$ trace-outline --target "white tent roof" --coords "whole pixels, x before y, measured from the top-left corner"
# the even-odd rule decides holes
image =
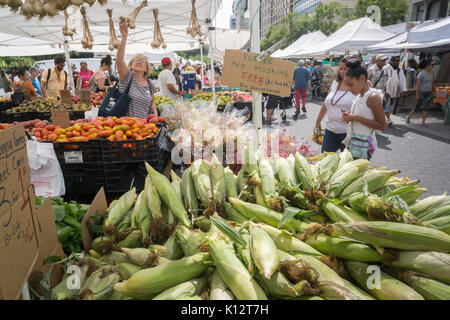
[[[394,37],[386,41],[381,42],[371,46],[366,47],[364,50],[366,52],[394,52],[399,50],[392,50],[391,47],[406,42],[407,38],[408,32],[404,32],[404,33],[397,35]]]
[[[270,56],[275,58],[279,58],[283,57],[283,50],[279,49],[278,50],[274,52],[274,53]]]
[[[390,38],[396,35],[392,33],[385,31],[377,24],[367,17],[364,17],[347,23],[341,28],[327,38],[327,39],[316,45],[301,51],[301,55],[309,55],[348,50],[360,50],[365,47]]]
[[[189,22],[191,11],[191,1],[181,0],[149,0],[147,7],[143,8],[138,16],[135,29],[129,31],[127,51],[133,49],[132,44],[136,45],[136,52],[142,52],[144,48],[148,51],[154,51],[149,45],[153,40],[153,30],[154,20],[152,9],[158,8],[162,34],[168,47],[166,51],[189,50],[199,47],[198,37],[194,39],[185,32]],[[0,8],[0,30],[4,33],[23,37],[21,45],[30,45],[29,38],[37,39],[46,41],[50,44],[61,44],[65,42],[62,33],[62,28],[65,22],[63,13],[52,18],[46,17],[41,20],[34,18],[28,20],[23,16],[11,12],[8,7]],[[118,21],[120,16],[125,16],[142,2],[141,1],[129,0],[125,4],[120,0],[108,0],[107,5],[101,6],[97,3],[86,9],[90,28],[94,38],[94,51],[106,51],[109,43],[109,26],[106,8],[112,8],[116,32],[119,36]],[[206,18],[214,18],[223,0],[196,0],[197,15],[203,32],[207,34]],[[73,26],[78,30],[73,40],[69,41],[70,50],[85,51],[81,46],[81,41],[83,33],[83,27],[82,18],[78,7],[72,6],[68,9]],[[50,47],[46,50],[52,51]],[[0,45],[4,42],[0,40]],[[212,6],[214,1],[216,5]]]
[[[446,41],[450,44],[450,16],[437,22],[430,24],[423,24],[418,26],[409,32],[407,40],[410,43],[430,43]]]
[[[307,50],[309,48],[319,44],[327,38],[320,30],[315,32],[309,33],[302,36],[289,46],[280,52],[278,57],[288,58],[289,57],[293,57],[302,53],[302,51]]]

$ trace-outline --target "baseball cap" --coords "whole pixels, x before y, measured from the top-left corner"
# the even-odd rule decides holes
[[[170,65],[171,63],[171,59],[169,57],[165,57],[161,60],[161,64],[164,66]]]
[[[380,54],[376,56],[376,60],[380,60],[381,61],[386,60],[389,58],[384,54]]]

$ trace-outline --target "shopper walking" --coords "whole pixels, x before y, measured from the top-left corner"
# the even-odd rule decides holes
[[[386,95],[385,114],[389,125],[393,124],[392,123],[390,116],[391,109],[393,108],[393,114],[396,114],[399,101],[401,94],[406,91],[406,80],[405,75],[403,71],[399,66],[400,60],[400,56],[393,56],[389,64],[384,67],[386,72],[388,76],[386,83]]]
[[[370,60],[366,63],[366,67],[368,70],[373,66],[376,64],[377,57],[376,55],[372,55],[370,58]]]
[[[29,70],[30,79],[35,90],[37,95],[41,95],[40,83],[38,79],[37,78],[39,75],[39,69],[35,68],[36,67],[31,67]]]
[[[104,58],[101,59],[101,66],[95,72],[91,80],[90,79],[91,87],[91,91],[96,92],[96,93],[101,92],[106,96],[106,92],[110,86],[109,76],[105,73],[107,72],[111,69],[112,63],[112,59],[111,55],[107,54]]]
[[[161,62],[163,69],[159,75],[159,79],[161,92],[163,96],[171,99],[175,101],[182,97],[182,95],[185,93],[177,89],[177,83],[175,78],[172,72],[172,63],[170,57],[166,57],[161,60]]]
[[[54,67],[46,70],[42,74],[40,86],[42,95],[44,98],[51,97],[55,98],[60,97],[60,91],[68,89],[68,75],[64,68],[66,62],[64,56],[57,56],[54,60]]]
[[[325,132],[322,147],[322,153],[327,152],[336,152],[339,150],[344,151],[345,145],[341,142],[346,138],[347,132],[347,125],[341,121],[343,111],[350,112],[355,96],[350,90],[350,88],[344,80],[345,77],[349,69],[346,64],[350,59],[350,57],[346,57],[341,61],[336,79],[332,84],[329,92],[323,104],[316,121],[316,127],[320,132],[322,129],[321,123],[326,114],[327,115],[327,119]]]
[[[374,153],[377,147],[375,130],[385,131],[387,127],[386,118],[383,111],[383,106],[382,99],[377,89],[370,88],[368,80],[368,72],[364,65],[358,60],[350,60],[345,64],[349,69],[346,74],[345,81],[351,91],[356,97],[354,101],[350,112],[343,112],[342,121],[348,124],[347,133],[347,137],[343,142],[349,149],[355,159],[366,159],[370,160]]]
[[[89,82],[90,82],[92,76],[94,76],[94,71],[90,70],[86,62],[80,62],[80,71],[78,74],[77,88],[79,89],[83,89],[90,88]]]
[[[388,74],[386,70],[385,71],[386,62],[388,58],[385,54],[380,54],[376,56],[375,64],[368,69],[368,78],[372,87],[381,91],[383,95],[383,105],[385,109],[385,113],[387,120],[388,127],[393,124],[390,118],[389,110],[386,109],[386,104],[388,103],[389,97],[386,91],[386,85],[388,78]]]
[[[297,67],[294,72],[294,89],[295,93],[296,111],[294,115],[294,120],[297,120],[300,113],[300,99],[302,103],[302,111],[306,113],[308,111],[306,110],[307,94],[308,90],[311,86],[311,77],[309,72],[304,66],[305,63],[304,60],[300,60]]]
[[[416,96],[417,103],[415,107],[409,114],[405,119],[405,122],[409,124],[411,118],[417,110],[418,111],[422,106],[423,113],[422,114],[422,125],[426,127],[429,126],[426,124],[427,112],[428,108],[432,101],[433,93],[435,84],[434,83],[434,74],[433,70],[435,63],[431,60],[423,60],[419,66],[422,70],[417,77]]]
[[[37,96],[36,90],[34,88],[31,80],[28,71],[22,69],[18,71],[18,76],[19,80],[14,83],[14,93],[22,93],[25,97],[26,99],[30,100],[36,98]]]

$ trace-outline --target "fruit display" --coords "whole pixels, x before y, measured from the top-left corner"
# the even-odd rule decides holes
[[[205,101],[209,102],[213,101],[213,94],[211,93],[203,93],[201,94],[195,95],[194,97],[190,99],[191,102],[196,101]],[[216,98],[218,105],[225,105],[228,103],[232,103],[234,102],[232,98],[230,96],[224,95],[218,95],[217,93]]]
[[[170,98],[159,95],[154,95],[156,106],[165,105],[172,105],[176,103]]]
[[[89,252],[78,263],[84,275],[88,269],[93,273],[83,276],[80,290],[68,290],[67,281],[63,281],[52,290],[54,299],[141,300],[265,300],[269,299],[314,300],[450,300],[450,232],[448,225],[450,197],[446,194],[417,200],[426,190],[410,179],[394,177],[400,171],[372,167],[368,160],[354,160],[348,150],[340,154],[323,154],[309,160],[298,153],[288,159],[259,157],[257,153],[247,150],[243,168],[236,176],[213,155],[211,159],[197,160],[179,177],[172,171],[170,180],[146,164],[148,174],[143,191],[138,194],[133,188],[111,203],[102,218],[94,222],[101,227],[90,231],[93,239]],[[378,286],[370,278],[377,269]]]
[[[11,102],[11,98],[9,97],[0,97],[0,104],[3,103],[7,103]]]
[[[27,100],[21,103],[19,106],[6,110],[6,113],[12,113],[35,112],[41,112],[62,111],[89,111],[91,108],[91,106],[84,104],[73,104],[75,105],[54,101],[47,100],[40,98],[32,100]]]
[[[264,145],[265,155],[269,158],[272,154],[271,145],[272,147],[272,139],[278,139],[277,150],[278,155],[284,158],[287,158],[291,155],[295,155],[297,151],[303,156],[307,158],[317,155],[319,150],[317,150],[304,138],[300,139],[292,135],[288,134],[286,129],[282,129],[284,130],[279,134],[273,135],[269,133],[267,136],[267,144]]]
[[[91,104],[94,106],[100,106],[102,103],[104,99],[102,93],[97,93],[91,92]]]
[[[115,117],[99,117],[95,119],[84,119],[71,122],[71,126],[67,128],[62,128],[59,126],[49,125],[42,127],[34,127],[32,131],[38,142],[46,140],[57,142],[83,142],[98,139],[106,139],[113,141],[141,140],[154,137],[160,131],[156,124],[165,122],[165,118],[156,116],[152,114],[146,118],[141,119],[130,117],[123,117],[119,118]]]

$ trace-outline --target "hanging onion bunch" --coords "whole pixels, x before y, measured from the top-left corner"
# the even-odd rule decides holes
[[[137,16],[144,6],[145,7],[147,4],[147,0],[144,0],[139,6],[132,11],[129,15],[125,17],[121,16],[120,19],[121,24],[123,22],[127,23],[128,27],[131,29],[135,29],[136,27],[136,20]]]
[[[167,46],[162,35],[159,21],[158,17],[159,11],[158,9],[153,9],[154,20],[154,39],[151,45],[153,49],[158,49],[162,44],[162,48],[166,50]]]
[[[76,28],[74,28],[71,22],[68,14],[67,10],[68,9],[64,10],[65,22],[65,24],[63,28],[63,35],[71,37],[73,40],[73,36],[76,32]]]
[[[56,2],[56,6],[55,6],[57,10],[62,11],[66,9],[71,5],[71,1],[69,0],[57,0]]]
[[[29,20],[30,19],[34,16],[34,5],[33,0],[25,0],[23,4],[21,6],[20,11],[19,13],[24,16]]]
[[[187,28],[187,33],[193,37],[197,36],[203,36],[203,32],[202,34],[201,29],[196,13],[195,4],[195,0],[191,0],[192,5],[192,9],[191,13],[189,26]]]
[[[92,49],[93,47],[93,42],[94,40],[92,35],[89,29],[89,26],[86,15],[86,9],[84,6],[80,7],[80,13],[82,14],[83,18],[83,38],[81,41],[81,43],[84,49]]]
[[[7,5],[8,4],[8,0],[0,0],[0,7],[3,7]]]
[[[97,0],[98,3],[102,6],[106,5],[107,1],[108,0]]]
[[[22,5],[22,1],[20,0],[8,0],[7,3],[7,4],[11,9],[13,12],[17,12]]]
[[[118,49],[120,42],[117,37],[116,34],[114,27],[114,24],[112,19],[112,15],[113,9],[106,9],[106,11],[109,17],[109,24],[110,40],[109,44],[108,49],[112,51],[115,49]]]
[[[59,10],[56,8],[58,0],[46,0],[46,2],[44,5],[44,9],[46,13],[46,15],[51,17],[55,16],[59,14]]]

